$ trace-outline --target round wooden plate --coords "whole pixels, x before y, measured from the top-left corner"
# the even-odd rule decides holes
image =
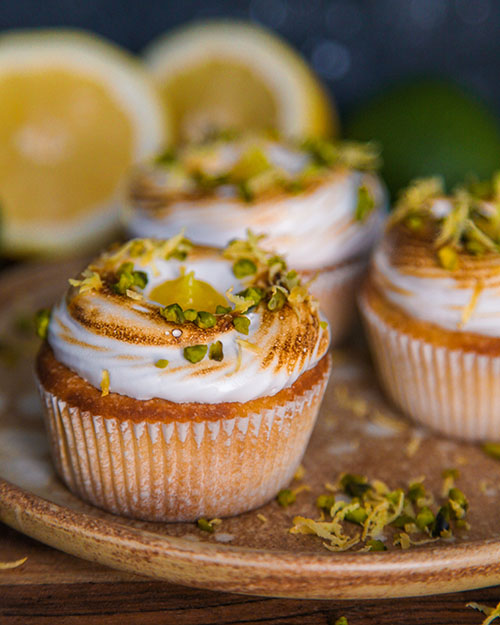
[[[105,513],[75,498],[56,477],[51,464],[31,368],[38,344],[27,322],[38,307],[50,305],[63,290],[68,276],[74,275],[84,262],[71,262],[17,269],[1,279],[0,289],[0,521],[47,544],[77,556],[123,570],[183,584],[224,591],[273,596],[311,598],[363,598],[408,596],[465,590],[500,583],[500,463],[485,456],[478,446],[447,440],[414,427],[385,401],[378,387],[366,353],[353,347],[334,354],[335,366],[322,411],[303,462],[306,474],[292,488],[304,485],[310,488],[297,495],[297,502],[284,510],[274,500],[258,510],[223,521],[212,535],[202,531],[193,523],[160,524],[134,521]],[[316,497],[325,491],[325,482],[334,482],[343,470],[386,481],[393,488],[406,485],[410,479],[425,476],[425,485],[439,495],[442,469],[456,467],[461,471],[457,485],[469,496],[471,530],[458,532],[452,541],[441,541],[405,550],[392,546],[391,534],[387,535],[388,552],[375,553],[350,552],[330,553],[317,536],[289,534],[293,516],[301,515],[317,518]]]

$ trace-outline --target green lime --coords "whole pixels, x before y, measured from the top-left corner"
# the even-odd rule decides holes
[[[375,140],[381,144],[384,163],[382,174],[392,194],[408,184],[411,179],[431,175],[442,175],[449,189],[468,176],[487,178],[500,167],[500,125],[496,116],[484,103],[455,85],[442,81],[422,81],[399,84],[373,97],[351,115],[346,124],[346,137],[362,140]]]

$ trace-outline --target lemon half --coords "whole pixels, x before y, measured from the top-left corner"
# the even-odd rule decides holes
[[[198,139],[212,129],[242,129],[246,131],[276,129],[284,135],[293,137],[334,135],[337,128],[337,116],[323,88],[307,64],[287,43],[263,28],[236,21],[225,20],[205,22],[182,28],[155,41],[146,50],[145,59],[157,80],[165,103],[172,113],[177,139]]]
[[[167,141],[170,134],[165,111],[153,82],[137,60],[117,47],[93,36],[77,31],[54,31],[11,32],[0,37],[0,203],[2,214],[2,252],[11,255],[34,253],[47,255],[85,250],[103,243],[119,223],[118,198],[123,177],[134,161],[147,157]]]

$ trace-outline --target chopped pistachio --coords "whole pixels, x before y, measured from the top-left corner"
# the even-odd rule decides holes
[[[169,148],[163,152],[158,155],[155,159],[155,163],[159,165],[169,165],[173,163],[177,160],[176,154],[174,150]]]
[[[203,329],[207,329],[212,327],[216,325],[217,321],[215,316],[209,312],[203,311],[199,311],[197,316],[196,323],[199,327]]]
[[[192,309],[188,309],[183,311],[184,312],[184,316],[186,321],[194,322],[197,318],[198,317],[198,313],[196,310]]]
[[[335,625],[349,625],[348,622],[347,618],[344,616],[342,616],[336,620],[334,624]]]
[[[166,368],[168,366],[169,362],[168,360],[164,359],[159,359],[159,360],[155,362],[155,367],[162,369]]]
[[[424,505],[418,513],[414,521],[416,526],[422,531],[429,527],[433,525],[436,519],[434,514],[429,507],[425,506]]]
[[[264,292],[262,288],[252,286],[237,294],[243,298],[251,300],[255,306],[258,305],[264,296]]]
[[[279,491],[277,497],[277,501],[279,505],[283,507],[287,507],[292,504],[296,501],[296,495],[289,489],[283,489]]]
[[[455,487],[450,489],[448,496],[449,498],[449,504],[455,518],[460,519],[464,517],[469,505],[467,499],[462,491]]]
[[[248,276],[255,274],[257,271],[257,267],[255,263],[251,259],[247,258],[241,258],[233,264],[233,272],[236,278],[241,279]]]
[[[324,494],[317,497],[316,502],[317,507],[321,509],[325,510],[329,512],[335,503],[335,496],[332,494],[328,495]]]
[[[387,548],[385,544],[380,540],[375,539],[371,539],[366,542],[366,544],[369,548],[369,552],[370,551],[374,552],[387,551]]]
[[[39,309],[35,314],[34,320],[35,328],[36,333],[39,338],[44,339],[47,337],[48,329],[49,324],[51,315],[51,309]]]
[[[448,532],[450,528],[450,508],[446,505],[440,508],[436,516],[435,521],[432,526],[431,531],[431,536],[436,537],[442,536],[444,532]]]
[[[358,188],[357,203],[355,214],[355,219],[358,221],[363,221],[370,215],[373,210],[375,206],[375,201],[372,195],[367,187],[362,185]]]
[[[184,348],[183,352],[185,359],[194,364],[201,361],[205,357],[207,353],[208,349],[207,345],[195,345]]]
[[[249,334],[250,318],[243,316],[238,316],[233,318],[233,324],[236,331],[242,334],[247,335]]]
[[[328,327],[328,322],[326,321],[320,321],[320,325],[321,329],[326,330]]]
[[[221,305],[217,305],[216,310],[217,311],[215,311],[217,315],[222,315],[227,314],[231,312],[231,307],[226,307]]]
[[[274,287],[274,291],[271,296],[268,302],[268,310],[274,311],[281,310],[287,301],[287,297],[283,290]]]
[[[160,310],[160,314],[168,321],[180,324],[184,323],[185,319],[184,313],[181,307],[176,303],[168,305]]]
[[[359,475],[351,474],[344,474],[340,481],[340,486],[344,493],[352,497],[362,497],[366,492],[372,488],[365,477]]]
[[[252,202],[254,198],[254,194],[249,187],[247,182],[243,181],[239,183],[238,183],[237,187],[239,195],[241,199],[248,203]]]
[[[425,498],[426,494],[426,490],[422,483],[412,483],[409,488],[407,494],[408,499],[413,503],[415,503],[420,499]]]
[[[218,361],[219,362],[223,360],[223,346],[221,341],[220,340],[211,344],[209,350],[209,358],[212,360]]]
[[[347,512],[345,516],[345,520],[357,524],[362,525],[368,517],[368,513],[362,507]]]
[[[394,520],[391,524],[393,526],[397,528],[403,528],[407,525],[414,524],[416,520],[412,517],[406,514],[402,514]]]
[[[127,290],[136,285],[139,289],[144,289],[148,282],[148,278],[146,273],[141,271],[137,271],[133,269],[133,263],[127,262],[121,265],[117,272],[118,280],[112,287],[115,292],[122,295],[126,294]]]
[[[445,246],[440,248],[437,253],[441,266],[446,269],[451,271],[455,270],[458,266],[458,255],[456,251],[450,246]]]
[[[201,518],[197,520],[197,527],[203,531],[210,533],[213,533],[215,530],[214,526],[205,518]]]
[[[500,443],[489,442],[483,444],[482,448],[485,453],[491,457],[497,460],[500,460]]]

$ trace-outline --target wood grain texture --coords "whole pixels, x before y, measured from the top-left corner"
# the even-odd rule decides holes
[[[11,558],[28,555],[28,561],[20,568],[9,571],[0,571],[0,624],[5,625],[145,625],[164,625],[174,623],[178,625],[229,625],[257,623],[267,625],[334,625],[336,619],[343,615],[348,617],[350,625],[480,625],[482,615],[464,606],[470,601],[493,605],[500,601],[500,587],[421,598],[367,601],[325,601],[272,599],[201,590],[147,579],[126,574],[78,559],[48,547],[0,524],[0,551],[2,557]]]

